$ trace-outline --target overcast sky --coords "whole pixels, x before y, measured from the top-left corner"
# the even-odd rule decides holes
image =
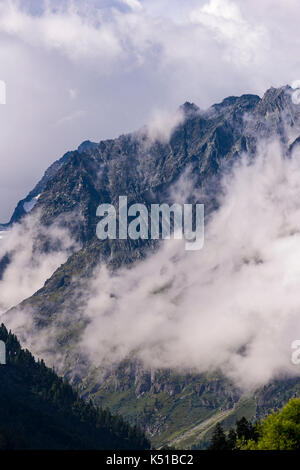
[[[7,221],[17,201],[26,195],[50,164],[68,150],[74,149],[85,139],[97,141],[134,130],[149,122],[158,113],[175,112],[179,105],[188,100],[203,108],[221,100],[228,95],[248,93],[262,94],[269,86],[280,86],[300,79],[299,0],[84,0],[69,2],[50,0],[44,3],[40,0],[28,0],[18,1],[0,0],[0,80],[5,81],[7,88],[6,105],[0,105],[0,169],[0,222]]]

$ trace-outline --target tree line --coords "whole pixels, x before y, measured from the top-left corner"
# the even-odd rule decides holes
[[[300,398],[292,398],[280,411],[274,411],[268,416],[260,422],[252,423],[244,417],[236,422],[236,427],[231,429],[226,434],[220,422],[217,424],[213,432],[211,441],[208,449],[213,451],[252,450],[300,450]]]
[[[36,361],[30,351],[22,349],[16,336],[9,331],[2,323],[0,327],[0,338],[6,345],[6,365],[0,365],[0,449],[137,449],[150,449],[150,443],[141,429],[137,426],[130,426],[120,415],[112,415],[109,410],[96,407],[91,401],[85,402],[68,382],[56,374],[54,370],[47,367],[43,360]]]

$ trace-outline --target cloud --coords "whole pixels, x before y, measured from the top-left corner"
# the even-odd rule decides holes
[[[123,0],[124,4],[126,4],[130,9],[134,11],[139,11],[143,9],[142,5],[139,0]]]
[[[64,263],[67,259],[78,246],[72,239],[67,229],[63,229],[59,220],[55,223],[48,227],[44,227],[40,224],[39,217],[39,213],[27,215],[21,223],[15,224],[9,232],[5,232],[5,236],[1,239],[0,248],[0,261],[7,255],[9,256],[9,264],[4,271],[0,281],[0,314],[4,313],[10,308],[32,295],[43,286],[46,280],[50,278],[53,273],[60,265]],[[43,240],[47,243],[47,250],[45,251],[42,246]]]
[[[58,120],[56,124],[59,125],[63,124],[69,121],[73,121],[74,119],[78,119],[82,117],[85,113],[85,111],[83,110],[78,110],[73,113],[69,115],[63,117]]]
[[[250,162],[246,157],[237,165],[232,175],[224,178],[221,206],[207,225],[204,250],[191,253],[185,252],[181,241],[167,241],[157,254],[129,269],[122,269],[112,276],[103,265],[96,274],[85,312],[90,322],[85,331],[81,346],[82,354],[88,354],[93,364],[113,363],[135,354],[149,367],[165,367],[202,372],[220,369],[239,386],[249,390],[268,382],[272,379],[288,375],[300,375],[297,367],[291,364],[291,343],[300,336],[299,308],[300,250],[300,152],[296,153],[292,159],[283,158],[279,144],[273,143],[261,149],[255,161]]]
[[[52,49],[56,49],[72,59],[76,60],[82,58],[86,59],[99,57],[104,61],[108,53],[110,59],[120,55],[121,51],[120,45],[108,22],[104,22],[100,12],[83,16],[79,15],[79,10],[71,2],[67,7],[64,5],[60,8],[51,9],[48,6],[41,15],[32,15],[28,12],[21,9],[18,3],[10,1],[0,4],[0,31],[18,39],[34,47],[42,47]]]
[[[184,120],[184,115],[183,110],[179,109],[174,113],[167,110],[161,109],[155,109],[151,116],[148,124],[144,130],[146,131],[147,135],[151,142],[158,140],[163,143],[167,143],[176,127],[181,124]]]
[[[68,91],[70,99],[72,100],[76,99],[78,92],[76,89],[70,88]]]
[[[261,54],[269,49],[269,37],[267,28],[262,24],[251,23],[243,17],[238,5],[236,2],[229,0],[211,0],[199,8],[191,11],[190,18],[192,23],[201,24],[211,32],[216,41],[220,43],[224,49],[224,59],[232,62],[238,67],[247,66],[256,62],[259,63],[261,59]]]

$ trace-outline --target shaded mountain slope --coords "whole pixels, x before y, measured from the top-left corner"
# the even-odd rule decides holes
[[[135,427],[130,427],[118,416],[112,416],[108,410],[103,410],[95,407],[91,403],[85,403],[66,381],[57,376],[54,371],[46,367],[43,361],[36,362],[30,352],[22,349],[16,337],[5,329],[3,323],[0,327],[0,339],[6,343],[6,353],[7,363],[0,366],[0,449],[142,449],[149,448],[149,443],[141,431]]]

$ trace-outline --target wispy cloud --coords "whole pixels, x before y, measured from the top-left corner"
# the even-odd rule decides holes
[[[89,353],[93,362],[100,365],[102,361],[114,362],[133,354],[142,359],[148,367],[166,367],[195,370],[200,372],[219,369],[246,390],[266,383],[272,379],[286,374],[299,375],[299,370],[291,364],[291,342],[300,335],[298,283],[300,279],[300,153],[296,153],[292,159],[284,159],[278,143],[262,146],[256,160],[251,162],[245,157],[235,168],[233,174],[224,178],[221,206],[206,227],[206,236],[204,249],[191,255],[183,250],[179,241],[168,241],[156,255],[130,269],[123,269],[112,276],[105,267],[101,267],[95,277],[90,297],[85,311],[90,323],[85,332],[81,345],[83,354]]]
[[[0,281],[0,314],[6,312],[7,310],[33,294],[43,286],[45,282],[61,264],[63,264],[74,251],[79,248],[70,235],[68,230],[63,228],[59,221],[48,227],[41,226],[38,211],[34,214],[28,214],[21,223],[15,224],[11,230],[0,240],[0,261],[4,257],[8,255],[9,263],[4,271]],[[44,249],[43,240],[47,242],[47,250]]]
[[[70,121],[72,121],[75,119],[82,118],[80,117],[84,116],[85,112],[84,110],[78,110],[73,113],[69,115],[65,116],[61,118],[57,121],[56,125],[60,125]]]

